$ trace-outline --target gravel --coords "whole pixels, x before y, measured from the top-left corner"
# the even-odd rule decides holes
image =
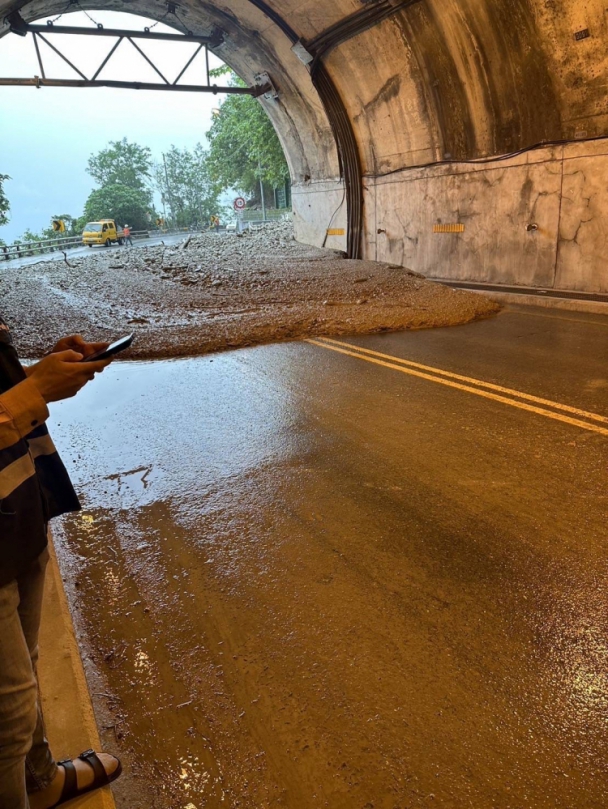
[[[0,268],[1,313],[14,329],[22,356],[36,357],[61,335],[79,332],[91,339],[111,339],[133,330],[137,336],[129,357],[156,358],[200,354],[229,348],[305,337],[351,335],[457,325],[495,314],[501,307],[483,296],[438,285],[405,268],[382,263],[348,260],[340,252],[307,246],[294,241],[291,223],[268,224],[242,235],[211,233],[186,237],[180,245],[124,248],[124,253],[105,253],[100,248],[85,256],[15,268]]]

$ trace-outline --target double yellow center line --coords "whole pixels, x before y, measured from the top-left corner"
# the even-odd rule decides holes
[[[463,391],[594,432],[608,436],[608,417],[604,416],[498,385],[407,360],[328,338],[308,339],[311,344],[406,374]]]

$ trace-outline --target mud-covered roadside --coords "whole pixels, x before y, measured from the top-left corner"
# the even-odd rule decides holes
[[[179,246],[154,246],[107,252],[99,249],[84,257],[67,257],[65,261],[46,261],[20,268],[1,268],[0,288],[3,316],[15,329],[21,354],[35,358],[61,335],[78,331],[94,339],[110,339],[133,330],[137,337],[129,357],[158,358],[199,354],[230,348],[321,335],[347,335],[457,325],[494,314],[501,307],[484,297],[435,284],[403,268],[374,262],[346,260],[334,251],[306,246],[294,241],[290,224],[277,224],[243,235],[207,234],[186,238]]]

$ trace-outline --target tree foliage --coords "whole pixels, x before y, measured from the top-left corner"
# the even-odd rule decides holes
[[[85,204],[84,212],[86,221],[94,221],[107,218],[112,218],[120,225],[128,224],[135,230],[141,230],[149,228],[152,212],[149,203],[149,193],[144,190],[134,188],[119,184],[111,184],[95,190],[90,194]]]
[[[148,228],[153,212],[153,203],[150,185],[152,177],[152,158],[150,149],[128,141],[124,138],[119,141],[111,141],[106,148],[89,158],[87,171],[101,186],[90,194],[85,204],[84,213],[84,222],[112,217],[120,225],[127,223],[135,230]],[[79,226],[84,223],[78,221]]]
[[[222,103],[207,135],[211,148],[207,153],[199,142],[193,151],[172,146],[164,156],[166,164],[153,165],[151,149],[128,141],[126,137],[109,143],[105,148],[89,157],[87,170],[99,186],[88,196],[82,217],[75,218],[67,214],[52,218],[62,219],[66,225],[66,235],[78,235],[87,221],[113,217],[119,224],[129,223],[135,230],[146,229],[155,216],[152,191],[152,182],[160,192],[165,205],[171,213],[175,225],[182,227],[207,224],[211,216],[221,213],[218,198],[221,191],[234,188],[258,198],[260,180],[269,188],[280,188],[289,178],[289,171],[281,145],[268,116],[259,102],[249,95],[231,95]],[[8,222],[9,203],[2,187],[8,175],[0,174],[0,226]],[[28,230],[22,238],[26,241],[36,241],[58,235],[49,228],[37,235]],[[221,72],[229,72],[233,85],[244,84],[229,68],[221,68]]]
[[[10,204],[5,194],[3,186],[4,186],[4,182],[10,179],[9,175],[0,174],[0,226],[8,223],[9,219]]]
[[[129,143],[126,137],[119,141],[111,141],[106,148],[102,150],[96,155],[91,155],[89,158],[87,171],[101,187],[116,185],[123,185],[136,190],[143,191],[148,190],[152,171],[152,158],[150,149],[134,143]]]
[[[289,177],[288,166],[279,140],[270,120],[259,101],[248,95],[230,95],[221,105],[207,134],[210,144],[208,167],[211,178],[221,190],[236,188],[253,195],[259,194],[259,179],[274,188],[282,186]],[[245,85],[242,81],[232,73],[231,85]]]
[[[216,186],[211,181],[207,166],[207,154],[199,142],[192,151],[178,148],[172,145],[169,151],[163,155],[163,162],[155,165],[155,179],[165,207],[170,211],[173,223],[179,227],[187,227],[207,224],[211,216],[218,213],[218,194]]]

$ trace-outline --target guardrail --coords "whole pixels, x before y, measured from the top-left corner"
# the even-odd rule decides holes
[[[28,256],[32,256],[43,253],[69,249],[77,246],[82,245],[82,237],[65,237],[61,238],[34,241],[30,241],[0,246],[0,256],[6,260]]]
[[[62,237],[50,239],[17,243],[10,245],[0,245],[0,258],[8,261],[12,259],[38,255],[51,252],[62,251],[83,246],[82,236],[75,236],[71,237]],[[131,235],[134,239],[149,238],[149,231],[132,231]]]
[[[268,209],[265,213],[258,209],[245,209],[241,215],[242,220],[245,225],[250,222],[254,224],[273,223],[283,221],[290,221],[292,217],[292,210],[286,209]]]

